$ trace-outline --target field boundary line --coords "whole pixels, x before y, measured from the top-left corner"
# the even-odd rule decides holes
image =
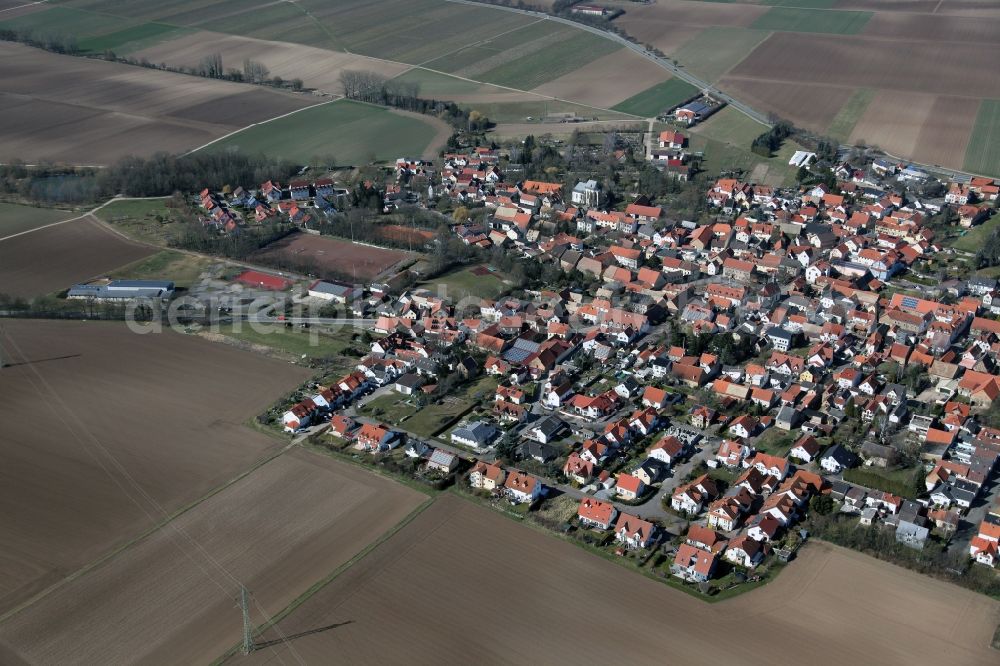
[[[308,109],[312,109],[344,99],[344,95],[336,95],[331,99],[320,102],[285,113],[275,117],[253,123],[247,126],[240,128],[181,154],[180,157],[185,157],[225,139],[239,133],[257,126],[266,124],[283,118],[288,117]]]
[[[169,196],[157,196],[153,197],[113,197],[103,203],[88,211],[74,217],[41,226],[13,234],[4,237],[0,237],[1,242],[34,232],[86,218],[93,215],[97,219],[95,213],[115,201],[128,200],[146,200],[169,199]],[[136,243],[140,242],[123,235],[122,237],[131,242]]]
[[[21,5],[10,7],[0,10],[0,13],[11,11],[23,8],[41,4],[47,4],[47,0],[36,0],[38,1],[28,3]]]
[[[179,508],[162,520],[151,526],[131,539],[40,591],[28,599],[0,615],[0,626],[57,590],[112,560],[134,546],[140,543],[161,530],[172,522],[211,498],[237,483],[267,464],[282,456],[299,444],[293,441],[285,446],[263,457],[241,472],[188,504]]]
[[[316,582],[291,602],[283,609],[274,614],[269,621],[264,624],[254,628],[254,633],[258,636],[263,632],[275,626],[324,588],[367,556],[377,548],[392,538],[400,531],[411,523],[438,500],[439,494],[430,497],[412,511],[399,522],[373,541],[368,544],[348,560],[337,567],[330,573]],[[235,655],[242,648],[242,641],[233,646],[222,655],[211,662],[211,666],[219,666]],[[320,452],[303,447],[304,450],[309,450],[316,455],[325,455]]]

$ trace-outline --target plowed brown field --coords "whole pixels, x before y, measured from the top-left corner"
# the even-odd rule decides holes
[[[874,98],[854,128],[850,141],[873,143],[892,154],[936,164],[961,164],[976,117],[978,106],[964,99],[940,97],[916,93],[891,93],[879,92]],[[868,137],[879,137],[876,141]]]
[[[0,241],[0,292],[27,298],[61,291],[77,283],[103,274],[154,253],[155,249],[126,240],[112,233],[89,216]]]
[[[280,76],[287,80],[301,78],[306,86],[337,94],[342,93],[341,73],[346,70],[374,71],[390,78],[410,69],[409,65],[296,44],[264,40],[204,31],[200,31],[139,51],[133,55],[138,58],[146,57],[153,63],[164,62],[173,66],[197,66],[204,56],[220,53],[224,63],[243,63],[247,58],[264,64],[270,71],[270,76]]]
[[[254,624],[260,624],[392,528],[426,499],[426,495],[360,469],[305,450],[286,452],[107,563],[67,585],[0,626],[0,640],[9,651],[29,663],[99,663],[206,664],[240,640],[242,624],[236,604],[240,581],[253,593],[250,609]]]
[[[536,88],[533,92],[603,108],[609,108],[669,78],[668,71],[628,49],[621,49],[591,62],[572,72]]]
[[[137,335],[118,323],[6,320],[0,326],[0,343],[7,366],[0,370],[0,455],[4,462],[0,469],[0,598],[0,611],[5,611],[155,525],[164,515],[188,504],[279,447],[280,442],[241,425],[309,375],[303,369],[193,337],[172,333]],[[248,529],[254,529],[254,513],[247,513]]]
[[[611,663],[648,664],[703,663],[852,663],[906,665],[915,663],[988,664],[997,661],[989,643],[1000,616],[1000,604],[986,597],[878,561],[860,554],[820,543],[809,544],[775,582],[732,600],[712,605],[617,566],[583,550],[455,497],[444,496],[406,527],[302,605],[279,625],[284,636],[297,636],[288,643],[231,661],[275,664],[299,659],[307,663],[407,663],[552,664]],[[263,641],[279,639],[277,632],[266,632]]]
[[[0,43],[0,162],[19,158],[31,163],[43,160],[93,165],[108,164],[125,155],[147,155],[157,151],[184,152],[242,127],[312,105],[316,100],[263,88],[165,72],[87,58],[62,56],[14,43]]]

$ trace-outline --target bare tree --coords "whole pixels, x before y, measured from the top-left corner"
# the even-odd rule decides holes
[[[250,59],[245,59],[243,63],[243,69],[244,79],[253,83],[264,83],[267,79],[269,75],[269,69],[261,63]]]
[[[215,53],[206,56],[200,61],[199,68],[199,73],[203,76],[211,78],[223,78],[224,72],[221,53]]]

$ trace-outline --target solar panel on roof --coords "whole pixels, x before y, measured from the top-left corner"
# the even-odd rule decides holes
[[[901,300],[901,306],[908,308],[916,308],[918,305],[918,301],[915,297],[907,296]]]

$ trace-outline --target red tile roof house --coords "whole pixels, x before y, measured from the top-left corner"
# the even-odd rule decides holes
[[[706,551],[718,554],[724,550],[728,542],[725,536],[710,528],[696,524],[691,525],[685,538],[685,543]]]
[[[733,563],[748,569],[753,568],[762,561],[765,553],[763,544],[753,539],[745,534],[730,541],[724,554],[724,558]]]
[[[714,575],[717,564],[717,559],[715,554],[704,551],[687,544],[682,544],[678,549],[671,570],[675,576],[695,582],[706,582]]]
[[[645,484],[638,477],[628,474],[623,473],[618,477],[616,489],[617,496],[628,501],[634,501],[642,494],[645,489]]]
[[[399,433],[394,432],[383,426],[376,424],[364,424],[358,432],[355,447],[356,448],[374,453],[389,450],[399,443]]]
[[[662,438],[656,443],[649,448],[647,453],[649,457],[659,460],[669,465],[674,465],[686,453],[686,445],[677,438],[669,435]]]
[[[668,394],[665,390],[652,386],[647,386],[642,395],[642,402],[643,406],[650,407],[657,409],[661,409],[666,405]]]
[[[724,497],[712,503],[708,517],[708,523],[709,527],[716,528],[726,531],[730,531],[734,529],[739,525],[742,515],[741,505],[735,499],[728,497]]]
[[[532,503],[540,497],[542,492],[542,484],[538,479],[526,473],[515,470],[510,472],[504,485],[508,497],[513,501],[517,503]]]
[[[595,466],[591,461],[583,459],[578,453],[574,451],[568,456],[567,460],[562,469],[564,475],[569,479],[582,485],[588,483],[593,477],[595,470]]]
[[[502,485],[506,477],[506,473],[500,466],[482,461],[477,461],[470,472],[469,477],[470,486],[474,488],[488,490],[495,490]]]
[[[594,499],[588,497],[581,500],[578,510],[577,516],[580,523],[588,527],[597,528],[603,530],[609,529],[614,521],[618,513],[614,505],[608,502],[604,502]]]
[[[816,458],[820,452],[822,448],[821,444],[811,435],[805,435],[794,444],[789,453],[789,457],[806,463],[810,462]]]
[[[718,494],[718,488],[714,480],[703,474],[692,481],[677,488],[671,496],[671,507],[676,511],[682,511],[692,515],[700,513],[706,503],[712,501]]]
[[[311,424],[314,415],[319,409],[312,399],[307,398],[291,407],[282,417],[285,432],[294,432]]]
[[[614,529],[616,541],[631,549],[642,548],[649,548],[653,543],[655,527],[652,523],[622,512],[619,517]]]

